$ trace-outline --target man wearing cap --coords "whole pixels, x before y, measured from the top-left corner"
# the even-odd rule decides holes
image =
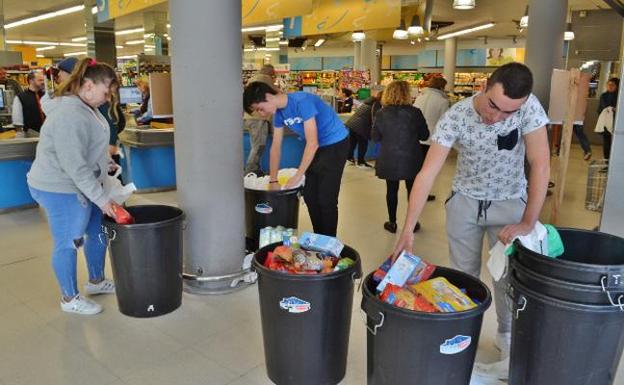
[[[74,57],[69,57],[59,62],[56,66],[56,74],[54,80],[56,84],[60,84],[67,80],[73,70],[76,63],[77,63],[78,59]],[[51,89],[50,93],[46,93],[41,99],[42,110],[47,114],[49,113],[48,109],[49,103],[53,97],[53,92]]]
[[[44,95],[45,83],[43,73],[39,72],[30,72],[27,77],[28,84],[28,88],[16,96],[13,101],[12,112],[12,124],[32,136],[37,136],[45,119],[45,115],[42,109],[40,101]]]

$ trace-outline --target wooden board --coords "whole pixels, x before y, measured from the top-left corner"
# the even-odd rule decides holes
[[[149,73],[150,97],[150,103],[152,103],[153,118],[168,118],[173,116],[172,96],[171,77],[170,73]]]

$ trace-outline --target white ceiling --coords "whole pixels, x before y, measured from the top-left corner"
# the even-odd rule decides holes
[[[470,11],[457,11],[452,8],[452,0],[436,0],[434,4],[433,21],[452,21],[456,23],[450,29],[483,21],[493,21],[497,23],[494,28],[487,30],[487,36],[494,38],[501,38],[516,35],[522,36],[518,31],[513,20],[517,20],[523,15],[528,0],[477,0],[477,7]],[[58,17],[7,30],[7,39],[18,40],[61,41],[68,42],[74,37],[84,36],[84,15],[80,12]],[[56,0],[4,0],[5,22],[9,22],[84,3],[78,1]],[[117,45],[124,45],[124,49],[118,50],[118,55],[128,55],[142,52],[142,45],[126,46],[124,42],[130,40],[138,40],[143,38],[141,33],[117,36]],[[115,29],[120,30],[141,27],[143,23],[141,13],[136,13],[115,20]],[[570,9],[577,10],[608,9],[609,7],[601,0],[569,0]],[[339,34],[328,39],[327,46],[339,46],[349,43],[349,34]],[[56,49],[42,52],[47,56],[60,57],[63,53],[78,51],[80,47],[60,47]],[[371,36],[378,40],[392,41],[392,29],[377,31]],[[419,0],[404,1],[407,6],[403,10],[413,9]],[[151,9],[166,12],[168,5],[164,3]],[[477,32],[471,36],[465,36],[469,39],[484,35],[484,32]],[[395,44],[409,44],[409,42],[395,42]]]

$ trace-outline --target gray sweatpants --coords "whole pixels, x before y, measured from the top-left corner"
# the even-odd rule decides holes
[[[525,198],[500,201],[481,201],[473,199],[459,193],[453,193],[445,204],[447,216],[446,224],[450,255],[451,266],[476,277],[480,275],[482,259],[483,239],[485,232],[488,236],[489,248],[493,247],[497,241],[498,234],[505,225],[520,223],[526,206]],[[497,282],[493,281],[495,302],[498,322],[498,333],[504,333],[511,332],[512,314],[506,300],[507,278],[505,277]]]
[[[268,135],[269,123],[268,121],[261,119],[245,119],[244,124],[249,133],[251,147],[244,171],[245,175],[251,172],[256,172],[261,171],[260,160],[263,154],[266,144]]]

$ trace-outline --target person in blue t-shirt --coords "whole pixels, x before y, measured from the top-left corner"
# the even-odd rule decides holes
[[[305,174],[304,197],[315,233],[331,236],[336,236],[338,217],[338,199],[342,175],[348,154],[349,146],[348,131],[332,108],[315,95],[303,92],[283,93],[260,82],[252,82],[245,88],[243,99],[245,112],[256,112],[263,116],[273,115],[274,134],[270,154],[270,182],[272,190],[280,188],[277,178],[281,157],[281,150],[283,135],[283,128],[287,127],[307,142],[297,173],[284,185],[285,189],[297,187]]]

